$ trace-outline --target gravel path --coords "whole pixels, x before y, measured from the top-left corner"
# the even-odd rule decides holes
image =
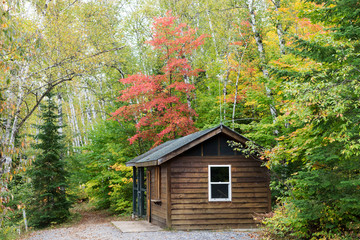
[[[123,239],[130,240],[252,240],[256,239],[256,235],[252,233],[232,231],[164,231],[152,232],[130,233],[123,233],[110,222],[115,219],[113,219],[106,215],[100,212],[82,212],[82,218],[80,222],[70,227],[52,229],[37,231],[26,236],[23,240],[82,240],[86,239],[93,240],[119,240]]]
[[[244,232],[228,231],[192,231],[188,232],[180,231],[165,231],[153,232],[131,233],[123,233],[112,225],[111,223],[104,223],[100,224],[92,224],[82,225],[75,227],[63,228],[40,231],[34,233],[26,239],[29,240],[81,240],[85,239],[98,240],[115,240],[119,239],[134,240],[185,240],[185,239],[192,240],[252,240],[256,239],[253,234]]]

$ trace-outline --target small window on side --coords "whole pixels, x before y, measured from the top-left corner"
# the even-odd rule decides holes
[[[160,199],[161,197],[161,171],[160,166],[156,166],[155,168],[154,175],[155,173],[154,178],[155,176],[154,183],[154,194],[153,198],[156,199]]]
[[[208,172],[209,192],[209,201],[231,201],[231,165],[209,165],[208,168]]]

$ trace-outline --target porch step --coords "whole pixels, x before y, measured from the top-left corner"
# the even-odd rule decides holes
[[[161,231],[162,229],[158,226],[152,224],[146,221],[114,221],[111,223],[121,231],[125,233],[140,232],[152,232]]]

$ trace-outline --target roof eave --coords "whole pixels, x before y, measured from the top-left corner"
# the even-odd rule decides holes
[[[126,166],[144,167],[155,166],[162,164],[177,156],[191,148],[212,137],[220,133],[224,133],[229,136],[238,141],[244,144],[248,141],[250,141],[250,140],[236,132],[235,132],[229,128],[223,125],[219,125],[219,127],[215,128],[211,131],[204,135],[196,139],[177,149],[158,159],[144,162],[130,162],[126,163]]]
[[[158,160],[151,160],[153,161],[141,162],[132,163],[128,164],[130,165],[126,164],[127,166],[140,167],[144,167],[155,166],[159,165],[158,162]]]
[[[158,163],[159,165],[162,164],[175,157],[186,151],[202,142],[222,132],[221,128],[217,128],[203,136],[198,138],[174,151],[170,153],[159,159],[158,158]]]

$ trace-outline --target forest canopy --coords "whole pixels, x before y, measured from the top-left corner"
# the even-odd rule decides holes
[[[204,0],[189,1],[141,0],[132,1],[122,0],[13,0],[0,2],[0,153],[1,167],[0,236],[16,236],[16,229],[24,229],[24,212],[41,202],[31,196],[37,189],[30,169],[41,162],[44,150],[37,148],[41,142],[41,132],[35,125],[42,126],[45,120],[41,117],[47,97],[51,95],[55,105],[53,113],[64,148],[59,158],[67,176],[61,192],[66,194],[66,214],[71,202],[89,201],[97,209],[106,209],[117,214],[131,214],[132,172],[124,163],[163,142],[223,123],[262,146],[261,154],[271,172],[271,185],[273,212],[260,218],[264,225],[262,236],[266,239],[355,239],[360,237],[360,107],[360,4],[358,0],[226,0],[222,1]]]

